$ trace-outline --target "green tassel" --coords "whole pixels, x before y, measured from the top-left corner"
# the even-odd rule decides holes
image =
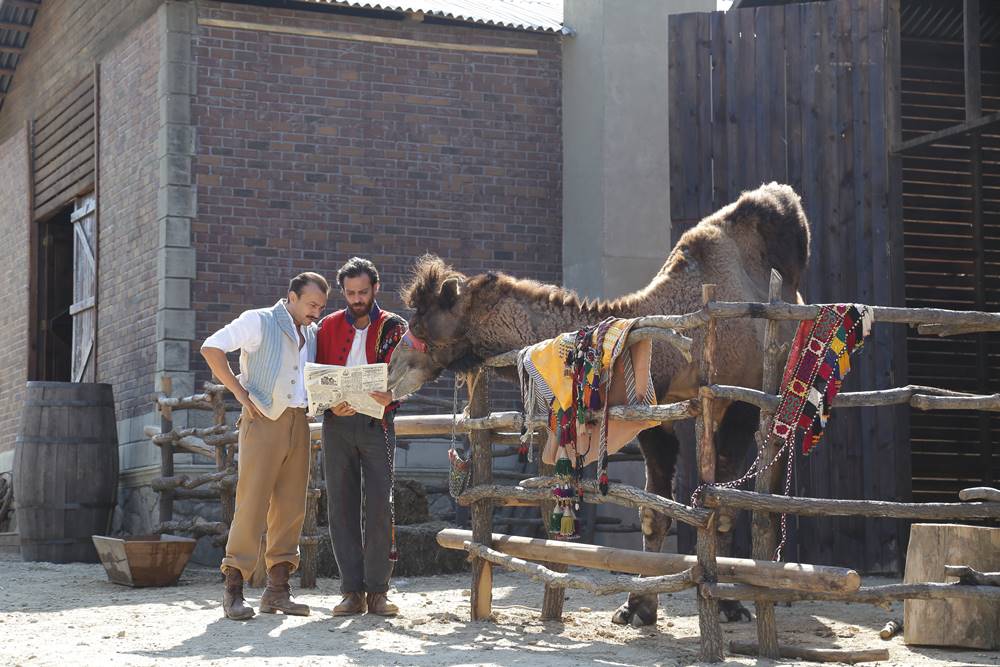
[[[549,532],[554,535],[558,534],[560,532],[561,524],[562,514],[554,510],[550,517]]]
[[[559,447],[557,454],[557,460],[555,464],[555,474],[561,476],[569,476],[572,472],[572,466],[565,450],[563,447]]]

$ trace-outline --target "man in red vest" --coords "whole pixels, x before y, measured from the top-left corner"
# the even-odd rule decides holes
[[[388,600],[387,595],[393,563],[396,559],[393,518],[392,493],[395,440],[393,413],[398,406],[390,392],[373,392],[372,397],[387,408],[381,421],[356,412],[347,402],[340,403],[324,414],[323,441],[330,530],[334,553],[340,574],[343,599],[332,611],[336,616],[369,613],[393,617],[399,608]],[[324,317],[317,334],[316,363],[349,366],[389,362],[392,352],[408,327],[406,321],[397,315],[380,309],[376,301],[379,288],[379,273],[371,261],[354,256],[338,271],[338,280],[348,307]],[[362,529],[362,501],[366,511]]]

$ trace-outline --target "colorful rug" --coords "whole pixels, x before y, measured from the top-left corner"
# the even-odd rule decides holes
[[[870,331],[873,319],[870,307],[850,304],[822,305],[820,313],[814,320],[800,322],[784,371],[780,400],[774,418],[773,434],[784,443],[792,440],[796,449],[807,456],[820,440],[829,418],[832,402],[850,368],[850,355],[861,349]]]

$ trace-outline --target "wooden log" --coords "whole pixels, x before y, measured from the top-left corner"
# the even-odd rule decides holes
[[[709,507],[732,506],[744,509],[794,514],[802,516],[864,516],[868,517],[927,520],[932,519],[967,519],[1000,517],[1000,503],[984,502],[940,503],[899,503],[886,501],[798,498],[781,495],[760,494],[749,491],[711,487],[705,491],[705,504]]]
[[[157,402],[160,407],[167,407],[175,409],[201,409],[210,411],[214,410],[213,399],[213,394],[209,393],[203,393],[185,397],[171,397],[164,395],[160,396]]]
[[[904,600],[935,600],[956,599],[973,600],[1000,601],[1000,587],[988,586],[970,586],[957,583],[930,583],[900,584],[862,587],[852,592],[827,593],[815,591],[800,591],[731,583],[703,584],[706,593],[719,599],[749,601],[761,599],[776,602],[793,602],[814,600],[835,601],[872,604],[880,606],[886,606],[893,601]]]
[[[585,576],[554,571],[546,567],[498,552],[483,545],[466,541],[462,547],[472,554],[511,570],[529,575],[532,580],[544,582],[548,586],[555,588],[570,588],[586,590],[598,595],[606,595],[628,592],[654,594],[669,592],[676,592],[695,586],[695,579],[698,575],[697,565],[677,574],[643,578],[619,575],[600,582]]]
[[[967,566],[949,565],[945,565],[945,574],[950,577],[957,577],[960,583],[966,585],[989,586],[1000,586],[1000,572],[981,572],[973,568]]]
[[[711,484],[715,482],[716,469],[715,430],[712,399],[710,395],[701,393],[701,416],[696,421],[697,459],[700,484]],[[723,658],[723,640],[719,614],[720,610],[718,600],[699,592],[698,599],[700,642],[700,659],[705,662],[721,662]],[[701,581],[711,583],[718,582],[717,550],[718,542],[717,526],[718,514],[713,512],[706,526],[698,528],[696,546],[698,565],[702,573]],[[705,387],[713,382],[715,369],[714,364],[716,341],[716,320],[710,316],[707,325],[699,368],[699,387]],[[716,285],[707,284],[702,286],[702,301],[704,310],[715,299]]]
[[[650,406],[614,406],[609,409],[610,418],[626,421],[673,421],[687,419],[696,416],[699,412],[697,401],[686,400],[675,403]],[[394,422],[397,429],[397,436],[410,438],[422,436],[438,437],[450,435],[452,428],[452,416],[448,413],[434,415],[399,415]],[[510,433],[519,432],[525,423],[523,414],[518,411],[490,413],[478,418],[472,416],[458,415],[454,422],[456,430],[463,433],[471,433],[477,431],[506,431]],[[548,423],[546,418],[536,418],[531,424],[536,431],[543,430]],[[592,414],[587,417],[597,418],[597,414]]]
[[[169,490],[160,494],[159,503],[159,521],[161,525],[173,521],[173,493]],[[173,459],[174,449],[172,443],[165,443],[160,446],[161,462],[161,469],[160,473],[162,477],[171,477],[174,473],[174,463]],[[163,434],[173,430],[172,411],[170,407],[160,406],[160,413],[161,420],[160,429]],[[164,376],[161,380],[161,390],[168,395],[172,390],[172,379],[168,376]]]
[[[951,409],[958,410],[996,410],[1000,404],[996,395],[977,395],[915,385],[905,387],[861,392],[847,392],[839,394],[834,398],[833,408],[849,408],[908,404],[912,407],[923,410]],[[754,389],[724,385],[710,385],[704,389],[711,397],[746,402],[765,410],[773,411],[778,406],[779,396]]]
[[[608,503],[640,509],[644,507],[648,507],[682,522],[698,527],[706,526],[710,512],[703,509],[689,507],[677,502],[631,486],[614,483],[610,484],[607,496],[601,494],[596,481],[586,479],[582,484],[587,502],[600,503]],[[555,477],[537,477],[521,480],[520,485],[526,489],[552,489],[556,483]]]
[[[568,565],[650,576],[680,573],[698,563],[696,556],[681,554],[638,551],[580,543],[506,535],[494,533],[489,547],[502,553],[537,562],[560,562]],[[856,571],[844,568],[741,558],[719,557],[717,561],[719,581],[751,584],[755,586],[802,591],[827,592],[849,592],[858,590],[861,580]],[[437,541],[443,548],[462,549],[464,542],[472,540],[471,531],[458,529],[446,529],[438,532]]]
[[[193,478],[183,475],[172,477],[161,477],[155,478],[151,481],[150,485],[153,490],[159,492],[163,492],[178,488],[193,489],[205,484],[216,482],[224,482],[224,485],[235,485],[237,477],[234,470],[225,470],[223,471],[202,474]]]
[[[175,521],[161,522],[157,527],[154,532],[159,533],[186,532],[201,536],[202,535],[217,535],[228,531],[228,526],[221,522],[210,522],[198,517],[194,519],[186,521]]]
[[[492,564],[484,558],[472,557],[471,617],[472,621],[488,619],[492,614]],[[472,481],[473,485],[490,484],[493,479],[491,448],[488,431],[473,431],[469,437],[472,450]],[[481,368],[472,377],[469,387],[469,414],[471,418],[483,417],[489,414],[489,384],[492,372],[490,368]],[[488,541],[492,534],[492,523],[493,505],[489,499],[482,499],[472,505],[472,541],[482,544]]]
[[[220,490],[217,485],[212,484],[204,487],[194,489],[178,488],[173,491],[175,499],[186,499],[207,501],[208,500],[218,500],[220,497]]]
[[[624,344],[628,346],[644,340],[661,340],[670,344],[679,351],[686,361],[690,362],[692,358],[691,351],[693,342],[690,338],[678,333],[668,326],[668,316],[654,316],[640,319],[632,328]],[[515,365],[520,350],[512,350],[489,358],[484,361],[483,365],[490,367],[503,367]]]
[[[751,557],[757,560],[773,559],[778,542],[777,532],[780,516],[766,512],[754,512],[752,518],[752,544]],[[769,395],[777,392],[781,371],[779,334],[777,321],[769,320],[765,327],[762,391]],[[758,643],[760,647],[760,656],[775,659],[779,656],[779,649],[774,604],[767,601],[756,601],[755,606]],[[776,439],[771,437],[773,410],[762,409],[759,416],[759,427],[755,437],[759,461],[766,462],[774,460],[779,449]],[[769,470],[757,476],[755,482],[755,490],[760,493],[772,494],[778,491],[782,468],[779,463],[775,463]],[[773,268],[770,275],[769,292],[769,303],[779,303],[781,299],[782,276]]]
[[[953,599],[911,599],[904,603],[904,640],[906,644],[992,649],[1000,648],[1000,586],[979,586],[956,582],[927,584],[961,595],[966,599],[954,599],[959,595],[948,596]],[[935,524],[915,524],[911,526],[905,564],[904,582],[943,582],[947,576],[947,563],[959,563],[982,572],[1000,571],[1000,528],[939,523]]]
[[[887,622],[880,631],[879,634],[880,639],[887,641],[891,639],[902,630],[903,627],[902,620],[893,619]]]
[[[214,460],[215,452],[215,448],[208,445],[203,439],[191,435],[175,440],[175,448],[181,450],[200,455]]]
[[[165,432],[154,426],[148,425],[144,427],[145,435],[151,438],[154,444],[159,445],[166,443],[170,443],[179,438],[189,436],[195,436],[201,438],[206,436],[217,435],[229,432],[232,428],[227,425],[217,425],[205,428],[190,428],[178,430],[172,430]]]
[[[962,311],[928,308],[911,308],[876,306],[869,306],[872,310],[874,321],[907,324],[913,326],[924,324],[939,324],[968,327],[970,331],[985,332],[1000,331],[1000,314],[974,311]],[[768,304],[744,302],[714,302],[706,305],[707,314],[718,319],[727,319],[739,317],[747,317],[784,320],[812,320],[818,316],[820,309],[819,305],[781,304]],[[688,323],[688,316],[678,316],[678,320],[673,329],[684,330],[691,327]]]
[[[959,492],[959,498],[963,501],[978,501],[1000,502],[1000,490],[989,487],[973,487],[964,489]]]
[[[542,620],[561,621],[565,599],[565,589],[546,583],[543,594],[541,613]],[[525,490],[527,491],[542,492],[544,497],[538,506],[541,520],[547,534],[555,504],[551,493],[543,489]],[[541,564],[553,572],[564,573],[569,569],[565,563],[546,561]],[[538,467],[539,474],[543,476],[551,476],[554,472],[554,464],[547,464],[539,460]]]
[[[817,662],[821,662],[855,664],[861,662],[885,661],[889,659],[889,653],[887,649],[867,649],[859,650],[837,649],[814,649],[784,645],[778,647],[778,657]],[[730,642],[729,647],[730,653],[755,656],[759,655],[759,645],[754,642],[742,642],[734,640]]]

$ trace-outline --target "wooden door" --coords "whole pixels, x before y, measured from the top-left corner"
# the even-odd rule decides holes
[[[71,218],[73,227],[73,303],[70,309],[72,320],[72,358],[71,377],[73,382],[95,382],[96,282],[97,271],[96,256],[96,196],[92,193],[77,199],[75,208]]]

